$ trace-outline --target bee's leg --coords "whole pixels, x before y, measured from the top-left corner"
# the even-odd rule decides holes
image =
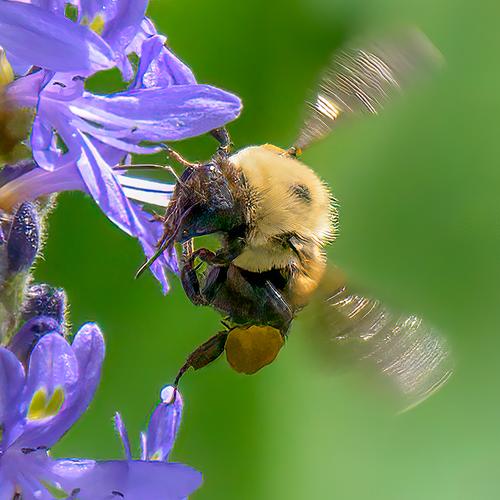
[[[264,288],[264,292],[266,296],[268,306],[272,314],[278,318],[276,325],[283,335],[286,334],[294,317],[294,312],[292,308],[285,299],[282,294],[270,281],[266,281]]]
[[[188,298],[196,305],[210,305],[210,297],[213,297],[220,285],[220,280],[223,279],[223,263],[211,264],[216,261],[216,254],[205,248],[200,248],[194,251],[193,241],[191,240],[183,244],[183,249],[181,265],[181,282]],[[197,271],[199,266],[194,264],[197,258],[204,262],[208,265],[206,271],[206,275],[202,288]]]
[[[228,333],[227,331],[223,331],[210,338],[191,353],[179,371],[174,382],[174,386],[177,387],[180,379],[187,370],[192,367],[197,370],[205,366],[214,361],[223,353]]]
[[[243,251],[245,247],[246,243],[243,238],[232,238],[228,245],[223,248],[219,250],[215,253],[215,257],[212,259],[211,263],[215,265],[221,265],[228,264],[238,257]]]
[[[194,264],[197,252],[193,252],[188,258],[183,258],[181,265],[180,277],[183,288],[187,296],[194,305],[208,305],[208,303],[201,291],[201,287],[196,268]]]
[[[245,242],[243,238],[233,238],[228,246],[216,251],[215,253],[205,248],[201,248],[196,251],[197,257],[205,263],[216,266],[225,266],[231,263],[234,259],[240,255],[245,247]]]
[[[215,129],[210,132],[213,137],[218,141],[220,145],[219,147],[219,151],[226,155],[230,153],[233,145],[231,139],[227,130],[225,127],[220,127],[222,128]]]

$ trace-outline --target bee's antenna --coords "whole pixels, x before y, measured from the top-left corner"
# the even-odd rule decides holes
[[[161,144],[160,146],[164,149],[168,156],[177,162],[185,167],[189,167],[194,168],[198,167],[201,165],[198,163],[194,163],[187,160],[181,155],[177,152],[175,151],[166,144]]]
[[[173,239],[174,239],[175,233],[172,235],[168,236],[166,233],[159,242],[159,246],[157,250],[138,270],[135,275],[135,279],[139,278],[143,274],[145,270],[149,268],[161,255],[170,245]]]

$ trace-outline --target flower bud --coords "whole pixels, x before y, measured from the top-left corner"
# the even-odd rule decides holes
[[[26,202],[20,205],[15,214],[12,222],[7,240],[7,249],[8,271],[13,274],[28,270],[32,265],[36,257],[39,248],[40,240],[40,229],[39,218],[36,210],[32,203]]]
[[[25,295],[25,300],[22,311],[22,318],[26,321],[36,317],[41,316],[48,318],[53,318],[62,327],[64,323],[67,304],[66,294],[63,289],[52,287],[46,284],[36,284],[29,287]]]

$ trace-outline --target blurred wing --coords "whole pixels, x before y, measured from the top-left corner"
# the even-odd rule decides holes
[[[393,93],[405,88],[407,84],[437,65],[441,58],[440,53],[420,31],[413,29],[402,34],[378,43],[356,44],[339,51],[333,57],[330,64],[322,75],[313,102],[308,103],[308,115],[294,147],[300,150],[307,147],[313,142],[326,136],[343,117],[350,114],[368,113],[376,114]]]
[[[415,315],[402,315],[392,312],[377,300],[372,300],[350,292],[343,284],[327,299],[313,306],[316,313],[316,324],[321,323],[315,330],[322,339],[322,351],[335,366],[356,364],[378,374],[403,397],[406,408],[413,406],[424,400],[442,386],[452,374],[452,361],[446,341],[436,330]]]

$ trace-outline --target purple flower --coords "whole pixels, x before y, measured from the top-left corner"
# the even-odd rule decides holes
[[[12,498],[17,488],[28,498],[36,498],[36,491],[46,492],[38,498],[50,498],[44,485],[55,482],[58,478],[51,470],[53,463],[46,452],[78,419],[90,403],[99,381],[104,352],[104,343],[102,335],[96,325],[88,324],[81,328],[71,346],[57,330],[46,333],[38,342],[32,351],[26,371],[14,353],[0,346],[0,427],[1,431],[0,450],[0,498]],[[22,330],[17,334],[25,338],[30,332]],[[13,342],[23,343],[14,338]]]
[[[161,224],[150,221],[139,205],[129,199],[165,206],[174,187],[130,177],[114,169],[130,153],[151,153],[161,151],[162,147],[151,143],[189,138],[222,126],[239,115],[242,103],[236,96],[208,85],[197,84],[192,72],[165,45],[166,38],[159,35],[150,20],[144,17],[147,1],[108,0],[103,2],[81,0],[78,4],[78,23],[72,23],[77,31],[94,29],[100,34],[99,39],[112,50],[114,62],[128,80],[134,76],[127,56],[134,51],[140,58],[135,78],[127,90],[109,95],[96,95],[84,90],[85,78],[102,67],[92,62],[90,71],[77,72],[73,71],[55,72],[52,65],[21,77],[7,87],[7,97],[20,106],[37,108],[30,140],[34,159],[39,169],[0,190],[0,207],[7,208],[17,202],[50,192],[79,189],[91,195],[110,219],[127,233],[139,239],[147,257],[152,255],[163,230]],[[163,269],[177,270],[175,255],[171,250],[150,269],[167,292],[168,286]],[[25,10],[26,5],[9,2],[9,10],[17,9],[27,16],[27,30],[39,10]],[[63,18],[62,1],[40,2],[54,17]],[[24,37],[21,17],[8,30],[14,39]],[[58,57],[67,58],[63,51],[59,51]],[[0,27],[3,12],[0,8]],[[33,63],[25,56],[23,61]]]
[[[157,182],[130,177],[116,172],[105,164],[102,165],[108,175],[107,190],[97,201],[105,213],[124,230],[139,240],[147,257],[154,253],[156,243],[164,232],[161,222],[152,221],[150,215],[143,211],[140,205],[131,201],[133,199],[161,206],[167,206],[174,186]],[[21,200],[31,200],[51,193],[72,190],[79,190],[89,193],[76,165],[66,164],[52,171],[43,170],[32,163],[31,168],[24,162],[20,167],[10,166],[0,172],[0,209],[10,213]],[[168,291],[168,284],[164,268],[178,272],[174,251],[163,255],[161,261],[150,270],[162,285],[164,293]],[[92,162],[104,162],[98,151],[93,147]],[[2,186],[2,181],[6,181]]]
[[[81,328],[71,345],[61,336],[54,318],[35,318],[13,338],[12,345],[29,346],[35,320],[46,328],[28,358],[27,370],[11,350],[0,346],[0,499],[12,499],[17,494],[26,499],[77,498],[81,500],[99,500],[124,497],[138,500],[143,498],[168,499],[185,498],[201,484],[201,474],[185,465],[166,462],[181,418],[182,399],[178,392],[174,401],[172,388],[163,391],[164,398],[153,414],[144,442],[142,460],[132,460],[126,431],[118,413],[115,421],[126,450],[127,460],[101,461],[70,459],[55,460],[49,456],[48,450],[76,421],[87,408],[98,385],[104,353],[104,340],[97,326],[90,323]]]
[[[201,485],[202,477],[199,472],[183,464],[168,462],[168,458],[176,437],[182,414],[183,401],[180,393],[168,385],[162,392],[162,400],[152,414],[147,431],[141,435],[141,443],[142,451],[140,460],[133,460],[128,435],[120,414],[115,414],[115,426],[123,444],[126,460],[101,462],[80,460],[59,460],[53,470],[61,476],[66,491],[78,491],[78,499],[90,499],[115,498],[109,494],[113,492],[116,498],[125,498],[134,500],[151,499],[176,499],[185,498]]]
[[[0,0],[0,44],[6,51],[10,60],[14,62],[16,67],[38,66],[54,71],[66,71],[86,73],[92,70],[109,68],[113,65],[114,55],[112,49],[104,40],[91,30],[86,27],[78,25],[56,12],[64,12],[65,1],[49,1],[31,2],[38,5],[30,5],[29,3]]]

